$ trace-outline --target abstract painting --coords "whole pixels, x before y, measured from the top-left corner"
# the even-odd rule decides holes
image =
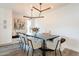
[[[21,30],[25,29],[25,23],[23,19],[14,19],[14,29],[19,30]]]

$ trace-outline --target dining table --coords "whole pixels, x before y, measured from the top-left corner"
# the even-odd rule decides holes
[[[34,35],[26,33],[27,34],[23,34],[29,37],[33,37],[39,39],[43,41],[42,44],[43,45],[39,48],[42,52],[42,55],[45,56],[46,56],[46,51],[54,51],[54,50],[47,48],[46,41],[52,41],[56,38],[61,37],[58,35],[44,34],[40,33],[36,35]]]

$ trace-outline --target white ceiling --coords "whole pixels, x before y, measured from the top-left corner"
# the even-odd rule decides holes
[[[25,14],[29,14],[31,7],[34,6],[38,8],[39,8],[39,4],[37,3],[0,3],[0,8],[7,8],[12,9],[14,13]],[[65,5],[67,5],[67,3],[43,3],[42,5],[42,9],[49,7],[51,7],[51,10],[54,10],[61,7]],[[27,13],[27,11],[28,11],[28,12]]]

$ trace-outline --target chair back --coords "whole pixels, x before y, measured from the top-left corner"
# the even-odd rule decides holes
[[[61,44],[65,42],[67,40],[64,38],[59,37],[61,38],[57,41],[56,48],[54,49],[60,49],[61,48]]]
[[[47,43],[47,48],[55,50],[55,49],[59,47],[60,41],[59,43],[60,37],[56,37],[58,38],[54,38],[53,40],[47,40],[46,45]]]
[[[23,34],[19,34],[19,39],[22,43],[26,44],[26,42],[25,38]]]
[[[41,39],[39,39],[34,37],[30,37],[30,39],[32,43],[33,48],[36,49],[41,47],[41,43],[42,43]]]
[[[57,37],[59,38],[54,39],[55,47],[55,49],[59,49],[60,47],[60,37]]]
[[[61,38],[60,42],[63,43],[67,40],[65,38]]]

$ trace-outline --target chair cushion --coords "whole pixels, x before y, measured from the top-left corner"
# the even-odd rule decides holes
[[[59,36],[57,39],[56,37],[53,41],[49,41],[45,42],[47,43],[47,48],[55,50],[57,43],[60,38]],[[59,47],[59,46],[58,45],[58,47]]]
[[[33,48],[36,49],[40,48],[42,44],[42,40],[41,39],[33,38],[29,38],[32,40]]]

